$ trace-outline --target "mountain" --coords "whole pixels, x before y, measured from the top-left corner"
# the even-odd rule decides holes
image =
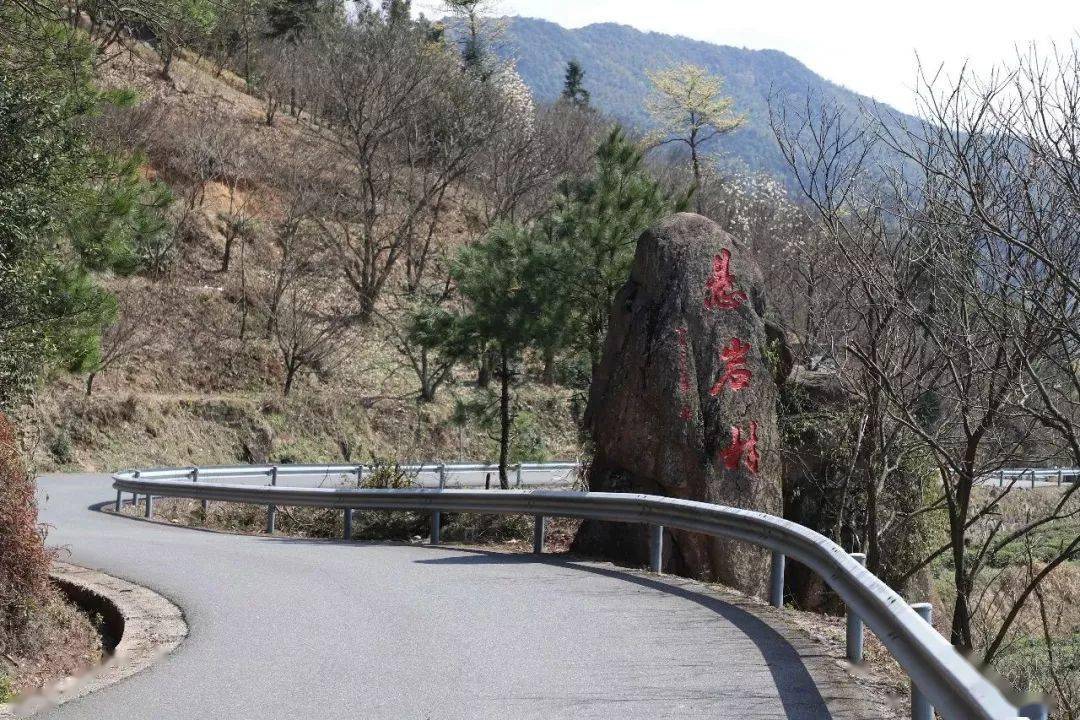
[[[569,30],[549,21],[522,17],[503,18],[505,30],[496,49],[502,57],[516,59],[518,71],[538,99],[551,102],[561,94],[566,63],[573,58],[582,64],[585,74],[585,86],[591,93],[593,105],[628,125],[645,131],[651,124],[644,105],[652,87],[645,71],[666,68],[679,63],[697,64],[725,78],[725,92],[734,98],[737,110],[747,116],[747,122],[738,131],[717,141],[721,151],[745,162],[751,169],[766,171],[788,179],[790,172],[779,151],[769,123],[768,100],[771,94],[795,109],[804,108],[808,97],[833,99],[846,110],[857,112],[875,101],[822,78],[793,57],[776,50],[754,50],[713,44],[683,37],[643,31],[615,23],[596,24]],[[881,104],[878,109],[895,116],[906,125],[917,120]]]

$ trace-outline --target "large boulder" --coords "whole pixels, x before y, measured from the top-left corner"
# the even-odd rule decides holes
[[[602,359],[593,380],[584,421],[594,445],[594,459],[589,472],[589,488],[598,491],[641,492],[702,501],[778,514],[781,510],[780,463],[776,408],[777,390],[769,365],[762,278],[746,247],[704,217],[683,212],[644,233],[639,240],[630,279],[615,298]],[[763,590],[768,573],[768,553],[743,543],[676,531],[665,537],[665,567],[672,572],[723,582],[754,594]],[[647,529],[634,525],[589,522],[583,525],[574,544],[577,550],[642,563],[648,555]]]

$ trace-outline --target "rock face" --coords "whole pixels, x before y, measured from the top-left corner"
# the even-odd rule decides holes
[[[639,240],[631,277],[615,299],[601,363],[593,379],[585,420],[594,444],[594,461],[589,472],[589,487],[596,491],[642,492],[709,502],[779,514],[781,510],[780,463],[776,408],[776,385],[766,359],[765,300],[760,273],[745,247],[705,217],[682,213],[645,232]],[[761,593],[768,575],[768,553],[743,543],[676,531],[665,536],[665,568],[695,577],[717,580],[752,593]],[[574,548],[640,563],[648,556],[647,530],[641,526],[590,522],[581,527]]]

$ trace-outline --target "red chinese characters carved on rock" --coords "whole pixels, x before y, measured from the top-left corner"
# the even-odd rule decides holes
[[[687,399],[691,387],[688,369],[687,350],[688,346],[687,339],[687,329],[683,327],[676,328],[678,347],[679,379],[679,385],[680,393],[683,399],[683,404],[680,410],[680,420],[689,421],[692,417],[692,411]]]
[[[752,375],[751,371],[745,367],[748,353],[752,345],[737,338],[732,338],[719,354],[719,358],[724,364],[724,371],[708,393],[714,397],[721,394],[727,385],[734,391],[741,390],[749,385]]]
[[[736,470],[741,460],[749,471],[756,474],[758,470],[760,457],[757,447],[757,422],[751,420],[748,435],[744,438],[742,428],[731,426],[732,441],[729,447],[720,452],[725,466],[729,470]]]
[[[734,290],[734,278],[730,270],[731,254],[729,250],[725,249],[719,255],[714,256],[712,271],[706,283],[706,295],[703,306],[707,309],[713,309],[726,310],[739,308],[747,298],[746,292]]]

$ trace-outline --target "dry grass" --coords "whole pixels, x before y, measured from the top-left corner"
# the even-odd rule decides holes
[[[441,538],[443,542],[500,549],[512,552],[526,552],[532,550],[533,518],[528,515],[496,515],[465,513],[446,513],[442,515]],[[157,521],[176,525],[243,534],[257,535],[265,533],[267,513],[265,506],[230,503],[211,503],[205,515],[200,501],[174,498],[155,499],[154,512]],[[387,511],[371,512],[355,511],[353,519],[353,539],[360,541],[424,542],[430,532],[430,516],[425,513],[405,511]],[[344,520],[342,511],[307,507],[278,507],[275,533],[284,536],[306,538],[339,539],[343,536]],[[545,551],[556,553],[568,552],[580,521],[567,518],[549,518],[547,527]],[[126,503],[120,512],[131,517],[143,517],[144,507],[141,502],[138,507]]]
[[[80,672],[101,659],[100,637],[86,616],[67,603],[51,584],[47,575],[54,556],[45,547],[34,501],[34,483],[22,464],[13,427],[0,412],[0,702],[9,696],[42,687],[49,680]]]
[[[1009,685],[1020,691],[1048,695],[1058,707],[1052,717],[1074,720],[1080,716],[1080,571],[1080,563],[1074,560],[1060,565],[1042,580],[1039,592],[1027,596],[992,663],[994,669],[1003,676]],[[1080,506],[1080,493],[1073,496],[1059,519],[1047,523],[1021,541],[1014,542],[993,555],[976,579],[972,624],[977,648],[987,648],[1031,579],[1080,533],[1080,516],[1066,517]],[[1000,526],[997,537],[1051,514],[1062,499],[1062,488],[1048,487],[1036,489],[1014,488],[1002,500],[989,522]],[[951,563],[945,557],[934,566],[934,613],[936,629],[948,637],[954,598]],[[977,487],[973,500],[981,504],[991,499],[997,488]],[[974,529],[972,547],[981,546],[990,524],[984,523]]]
[[[0,690],[6,685],[12,695],[16,696],[38,690],[61,678],[80,675],[101,661],[102,651],[101,637],[91,618],[71,604],[57,591],[50,587],[32,607],[27,607],[21,619],[23,644],[21,649],[0,652],[0,678],[7,678],[6,682],[0,682]],[[0,691],[0,702],[5,699]]]

